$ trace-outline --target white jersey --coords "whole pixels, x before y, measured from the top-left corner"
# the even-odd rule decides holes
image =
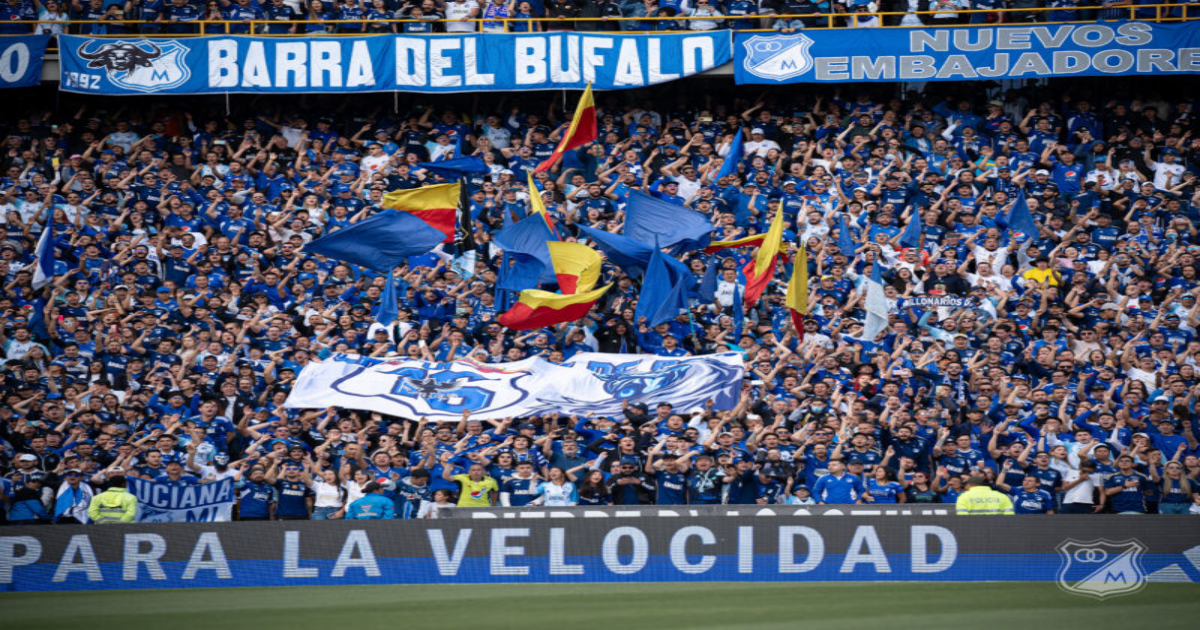
[[[577,502],[577,495],[575,485],[570,482],[564,482],[561,486],[550,482],[543,482],[538,485],[538,491],[541,497],[538,501],[541,505],[555,507],[574,506]]]
[[[463,2],[447,2],[445,7],[446,20],[457,20],[470,17],[472,12],[479,8],[478,3],[471,1]],[[446,32],[475,32],[477,23],[468,21],[466,22],[446,22]]]

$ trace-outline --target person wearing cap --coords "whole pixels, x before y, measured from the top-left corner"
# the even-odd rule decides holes
[[[87,515],[91,522],[98,524],[108,524],[133,523],[136,518],[138,506],[138,499],[126,489],[127,481],[123,475],[113,477],[108,480],[108,488],[103,492],[93,497],[88,508]]]
[[[764,128],[760,126],[754,126],[749,131],[749,140],[744,143],[743,148],[744,152],[747,157],[756,156],[765,158],[772,149],[779,151],[780,147],[778,143],[772,139],[766,137],[766,132]]]
[[[392,500],[383,496],[383,486],[376,481],[370,481],[362,488],[364,495],[350,504],[346,510],[345,519],[350,520],[389,520],[395,518],[395,507]]]
[[[90,485],[83,480],[83,472],[76,468],[70,468],[63,473],[63,482],[57,490],[54,502],[53,517],[53,522],[57,524],[85,524],[89,522],[88,511],[95,494]]]

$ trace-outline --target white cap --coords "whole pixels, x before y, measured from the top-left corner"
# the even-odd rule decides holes
[[[751,134],[764,134],[764,130],[761,128],[756,127],[751,130]]]

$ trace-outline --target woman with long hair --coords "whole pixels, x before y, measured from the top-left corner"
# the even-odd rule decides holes
[[[1159,514],[1187,514],[1192,502],[1192,495],[1197,487],[1186,475],[1184,464],[1178,461],[1169,461],[1164,466],[1161,478],[1161,498],[1159,502]]]
[[[589,470],[584,476],[582,481],[579,485],[577,495],[577,504],[587,506],[612,505],[611,489],[606,481],[604,472],[598,470]]]
[[[532,504],[556,507],[573,506],[580,502],[576,486],[569,480],[565,470],[559,466],[549,467],[547,480],[537,484],[538,497],[534,499]]]

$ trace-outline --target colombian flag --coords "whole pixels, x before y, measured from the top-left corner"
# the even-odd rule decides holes
[[[597,139],[597,123],[591,83],[589,83],[583,94],[575,111],[571,124],[551,156],[537,167],[533,172],[540,172],[549,170],[560,160],[565,152],[579,147]]]
[[[808,265],[806,248],[802,244],[793,264],[793,272],[788,287],[785,301],[790,313],[791,318],[799,339],[803,340],[804,331],[803,321],[808,309]]]
[[[761,246],[767,234],[758,234],[729,241],[714,241],[702,251],[707,254],[712,254],[728,248],[735,248],[749,246]]]
[[[393,208],[409,212],[423,221],[446,235],[444,243],[454,242],[457,216],[460,199],[460,183],[427,186],[405,190],[392,191],[385,194],[381,203],[384,208]]]
[[[758,301],[774,274],[776,259],[782,246],[782,235],[784,227],[783,211],[777,211],[770,228],[764,237],[754,261],[748,262],[743,271],[747,281],[744,299],[746,305],[752,305]]]
[[[511,308],[496,319],[500,324],[515,330],[531,330],[583,318],[612,285],[606,285],[598,289],[593,289],[600,276],[602,260],[596,252],[587,246],[576,243],[556,241],[548,241],[547,245],[561,293],[555,293],[534,289],[521,291],[518,302]]]

